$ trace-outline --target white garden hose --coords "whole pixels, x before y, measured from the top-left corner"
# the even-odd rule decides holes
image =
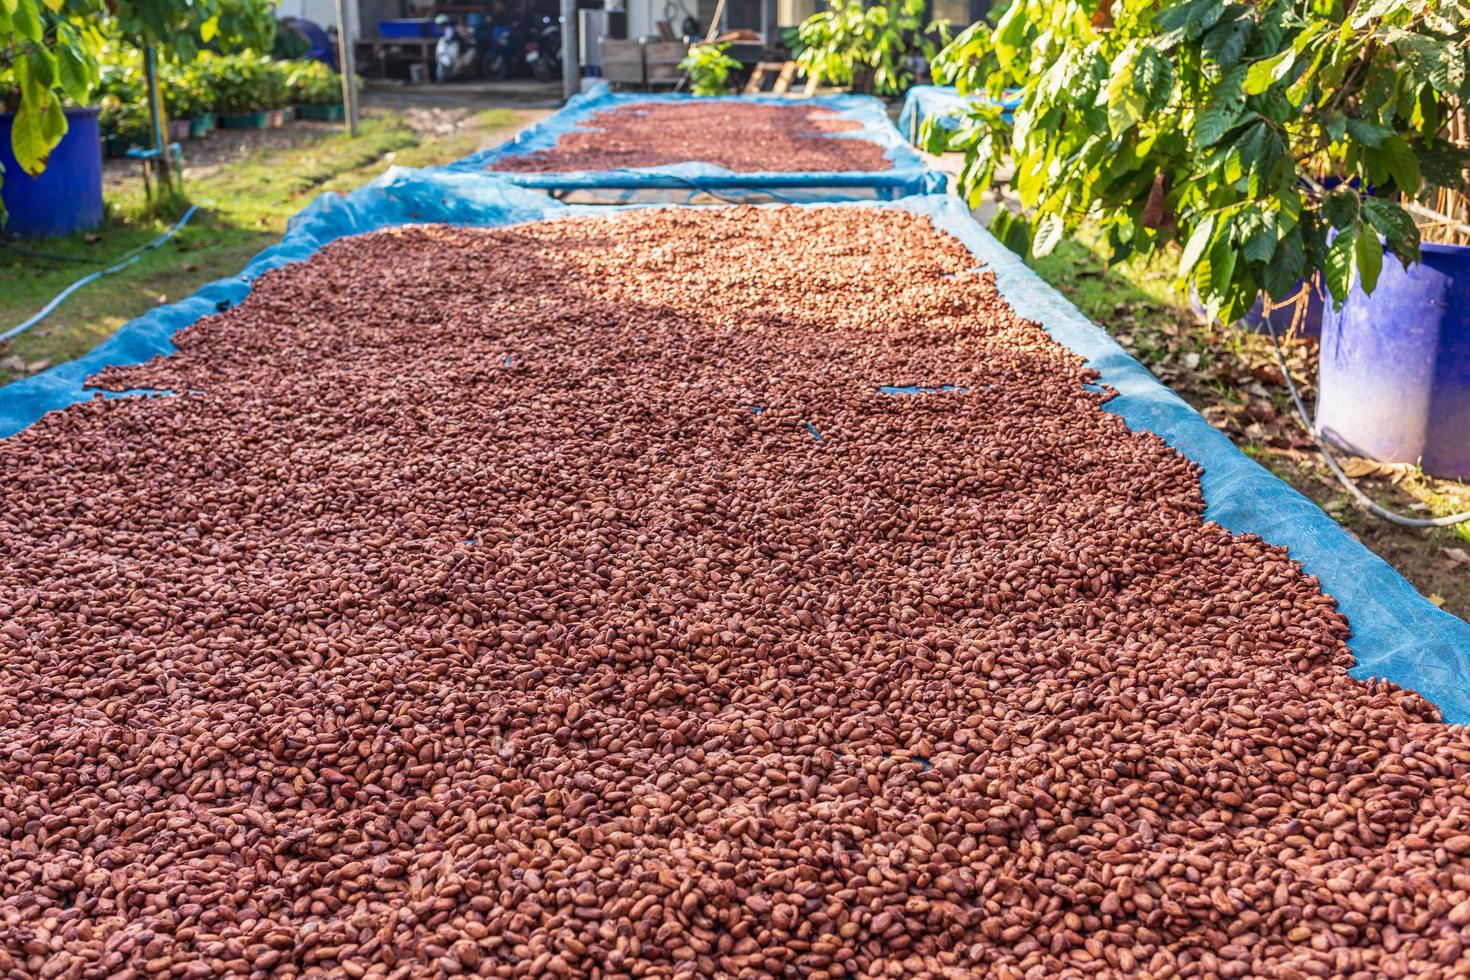
[[[158,238],[127,253],[124,259],[107,268],[91,273],[68,286],[32,317],[0,334],[0,343],[28,330],[46,318],[72,294],[94,281],[108,275],[113,274],[136,263],[144,254],[162,245],[184,227],[198,209],[198,205],[193,205],[185,213],[182,218]]]

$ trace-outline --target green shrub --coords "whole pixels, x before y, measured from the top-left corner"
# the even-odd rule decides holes
[[[244,52],[238,54],[214,57],[204,56],[198,61],[215,96],[217,111],[229,114],[246,114],[283,108],[289,104],[289,94],[286,65],[254,52]]]
[[[103,46],[99,55],[99,80],[95,92],[96,101],[100,106],[99,125],[104,135],[125,138],[137,141],[145,141],[148,133],[149,121],[146,104],[146,81],[141,56],[136,50],[115,41],[110,41]]]
[[[296,104],[323,105],[335,105],[343,102],[342,76],[321,61],[304,60],[284,63],[290,65],[287,80],[290,101]]]
[[[829,0],[828,7],[804,21],[794,33],[795,59],[808,78],[845,85],[860,91],[873,90],[880,94],[899,94],[913,83],[913,74],[907,64],[913,53],[931,60],[938,46],[923,25],[926,0],[887,0],[869,5],[868,0]],[[942,25],[934,29],[941,44],[947,41],[947,29]]]
[[[726,43],[693,44],[679,66],[689,78],[692,93],[697,96],[715,96],[725,94],[729,91],[728,77],[731,70],[740,68],[740,62],[726,53],[730,45]]]
[[[171,119],[195,119],[213,110],[217,97],[208,77],[198,64],[182,66],[165,65],[161,73],[161,84],[164,97],[166,114]]]

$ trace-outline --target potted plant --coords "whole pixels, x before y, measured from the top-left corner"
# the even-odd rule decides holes
[[[280,128],[295,118],[295,110],[292,104],[288,80],[290,70],[288,64],[268,58],[267,69],[270,76],[269,89],[271,105],[269,112],[269,128]]]
[[[102,140],[106,154],[112,157],[122,157],[131,146],[149,143],[148,120],[145,102],[146,94],[141,61],[136,52],[114,42],[109,42],[100,49],[99,81],[95,91],[100,110],[99,119]]]
[[[292,102],[296,105],[298,116],[303,119],[331,121],[341,121],[344,117],[343,92],[341,75],[324,63],[314,60],[303,60],[292,63],[292,67],[287,76],[287,84]]]
[[[216,102],[220,125],[225,128],[248,129],[264,129],[272,124],[272,116],[286,104],[284,78],[270,58],[251,52],[210,59],[206,62]]]
[[[978,88],[996,94],[1010,84],[1023,90],[1013,123],[977,115],[961,185],[973,199],[983,192],[1004,149],[1015,159],[1015,187],[1030,216],[1005,216],[998,229],[1007,242],[1043,255],[1083,219],[1099,225],[1114,259],[1178,247],[1180,283],[1194,283],[1205,305],[1229,323],[1244,315],[1261,294],[1285,299],[1319,276],[1334,308],[1350,308],[1375,289],[1388,266],[1415,278],[1425,266],[1411,209],[1422,194],[1464,187],[1466,152],[1447,137],[1450,113],[1470,95],[1465,14],[1452,0],[1386,0],[1349,6],[1289,0],[1166,0],[1106,0],[1096,7],[1066,0],[1017,0],[998,20],[984,47]],[[1403,375],[1355,376],[1351,390],[1336,391],[1344,377],[1329,369],[1332,345],[1347,343],[1323,317],[1322,431],[1346,446],[1364,448],[1333,417],[1333,405],[1375,397],[1404,402]]]
[[[169,65],[163,73],[163,90],[166,112],[170,121],[170,138],[175,139],[202,137],[214,128],[214,105],[217,100],[205,74],[198,65]]]
[[[105,153],[111,157],[123,157],[132,147],[147,146],[150,141],[148,112],[139,101],[126,101],[115,95],[107,95],[101,99],[99,119]]]
[[[716,96],[726,94],[730,91],[729,78],[730,71],[741,67],[741,63],[727,54],[729,43],[698,43],[691,46],[686,56],[678,66],[685,72],[690,82],[690,91],[697,96]]]
[[[869,5],[868,0],[830,0],[827,8],[806,19],[796,30],[794,37],[795,60],[808,79],[849,86],[853,91],[886,95],[898,95],[914,81],[909,58],[916,51],[927,61],[935,55],[939,45],[923,25],[927,0],[887,0]],[[938,30],[942,37],[947,31],[942,26]]]
[[[8,233],[27,235],[58,234],[98,225],[103,217],[99,108],[89,104],[97,79],[97,54],[102,38],[96,27],[99,9],[94,0],[58,0],[54,3],[26,5],[28,16],[0,14],[0,219]]]

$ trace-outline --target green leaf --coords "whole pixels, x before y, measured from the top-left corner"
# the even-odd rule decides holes
[[[43,27],[34,0],[19,0],[16,6],[11,13],[11,22],[14,33],[20,37],[37,42],[41,42],[43,38]]]
[[[56,55],[49,50],[41,47],[33,47],[25,57],[30,73],[36,84],[48,89],[56,88],[59,84],[59,70]]]
[[[1243,257],[1250,262],[1264,263],[1269,261],[1275,253],[1277,240],[1275,224],[1268,215],[1255,214],[1248,225],[1249,230],[1241,249]]]
[[[1113,62],[1113,74],[1106,90],[1108,114],[1108,124],[1110,135],[1117,137],[1129,129],[1147,112],[1147,101],[1144,94],[1135,83],[1134,71],[1137,48],[1131,45]]]
[[[1421,174],[1425,182],[1436,187],[1456,189],[1462,185],[1464,171],[1470,167],[1470,148],[1458,147],[1441,139],[1432,145],[1416,145],[1417,156],[1421,167]]]
[[[38,82],[31,73],[29,60],[23,59],[15,62],[14,69],[21,92],[21,102],[13,118],[11,138],[13,152],[22,169],[32,176],[37,176],[44,170],[51,151],[67,131],[67,123],[60,101],[54,91]]]
[[[1328,288],[1335,301],[1340,305],[1346,298],[1351,288],[1355,237],[1354,231],[1350,229],[1338,231],[1337,236],[1328,249],[1323,274]]]
[[[59,47],[57,53],[59,85],[72,100],[80,102],[86,99],[93,82],[89,66],[73,49],[66,47]]]
[[[1348,118],[1345,125],[1347,133],[1351,135],[1354,140],[1367,146],[1376,148],[1381,146],[1386,138],[1393,132],[1388,129],[1365,120]]]
[[[1383,265],[1383,251],[1382,244],[1376,234],[1370,231],[1358,235],[1355,247],[1356,263],[1363,291],[1370,294],[1376,286]]]
[[[1443,39],[1407,33],[1395,39],[1395,47],[1402,53],[1401,62],[1404,73],[1417,85],[1428,85],[1442,94],[1454,97],[1463,95],[1466,76],[1466,60],[1463,37]]]
[[[1215,215],[1208,215],[1196,226],[1187,243],[1181,256],[1179,268],[1179,278],[1187,278],[1201,258],[1214,232],[1216,221]]]
[[[1171,64],[1157,50],[1150,46],[1143,49],[1134,65],[1134,87],[1145,96],[1150,111],[1166,103],[1174,86],[1174,72]]]
[[[1332,226],[1340,229],[1348,227],[1358,222],[1363,200],[1357,191],[1347,187],[1340,187],[1329,195],[1323,202],[1322,212]]]
[[[1375,2],[1354,12],[1352,23],[1353,28],[1361,28],[1373,21],[1383,18],[1400,9],[1407,9],[1414,5],[1412,0],[1375,0]]]
[[[1242,10],[1229,20],[1224,20],[1209,31],[1201,44],[1205,55],[1225,69],[1230,69],[1237,65],[1250,37],[1254,32],[1254,22],[1248,12]]]
[[[1001,207],[997,212],[991,223],[991,230],[1007,248],[1021,256],[1026,258],[1031,238],[1031,230],[1024,216]]]
[[[1193,144],[1198,150],[1214,146],[1239,120],[1244,102],[1243,84],[1247,69],[1242,65],[1233,69],[1217,84],[1204,110],[1195,121]]]
[[[1214,241],[1200,265],[1198,278],[1209,284],[1207,294],[1218,299],[1223,299],[1227,297],[1237,258],[1237,254],[1229,235],[1221,234]]]
[[[995,53],[1002,66],[1008,67],[1017,61],[1023,60],[1029,52],[1025,50],[1027,21],[1025,4],[1021,2],[1013,2],[997,24],[993,37]]]
[[[1226,5],[1218,0],[1205,0],[1195,5],[1196,9],[1187,26],[1188,36],[1192,38],[1198,38],[1214,26],[1221,18],[1227,10]]]
[[[1273,260],[1263,270],[1263,285],[1270,296],[1277,299],[1285,299],[1295,288],[1297,283],[1302,277],[1302,267],[1304,259],[1300,231],[1294,227],[1288,234],[1281,238],[1276,247]]]
[[[1364,200],[1364,213],[1371,228],[1378,234],[1383,236],[1388,248],[1404,262],[1416,261],[1419,256],[1420,233],[1413,219],[1398,203],[1377,198],[1369,197]]]
[[[1382,140],[1383,162],[1393,177],[1395,183],[1400,191],[1411,196],[1417,193],[1422,182],[1419,164],[1415,155],[1404,138],[1396,133]]]
[[[1062,219],[1056,213],[1048,212],[1041,215],[1037,222],[1032,242],[1032,254],[1036,257],[1043,257],[1051,253],[1062,237],[1063,229]]]
[[[1270,58],[1255,62],[1249,66],[1243,88],[1247,95],[1258,95],[1280,80],[1290,71],[1295,59],[1295,51],[1287,49]]]

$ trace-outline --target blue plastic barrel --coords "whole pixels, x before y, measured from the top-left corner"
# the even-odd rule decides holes
[[[1376,290],[1366,296],[1356,282],[1341,311],[1327,303],[1323,312],[1317,424],[1320,434],[1339,448],[1381,461],[1419,463],[1427,473],[1445,478],[1470,479],[1470,247],[1439,244],[1422,245],[1422,261],[1407,269],[1387,255]]]
[[[12,113],[0,113],[0,163],[4,168],[0,193],[9,216],[1,232],[12,235],[31,236],[58,235],[96,227],[104,218],[102,171],[102,151],[97,108],[66,109],[68,131],[51,153],[45,170],[37,177],[27,176],[14,157],[11,141]]]

